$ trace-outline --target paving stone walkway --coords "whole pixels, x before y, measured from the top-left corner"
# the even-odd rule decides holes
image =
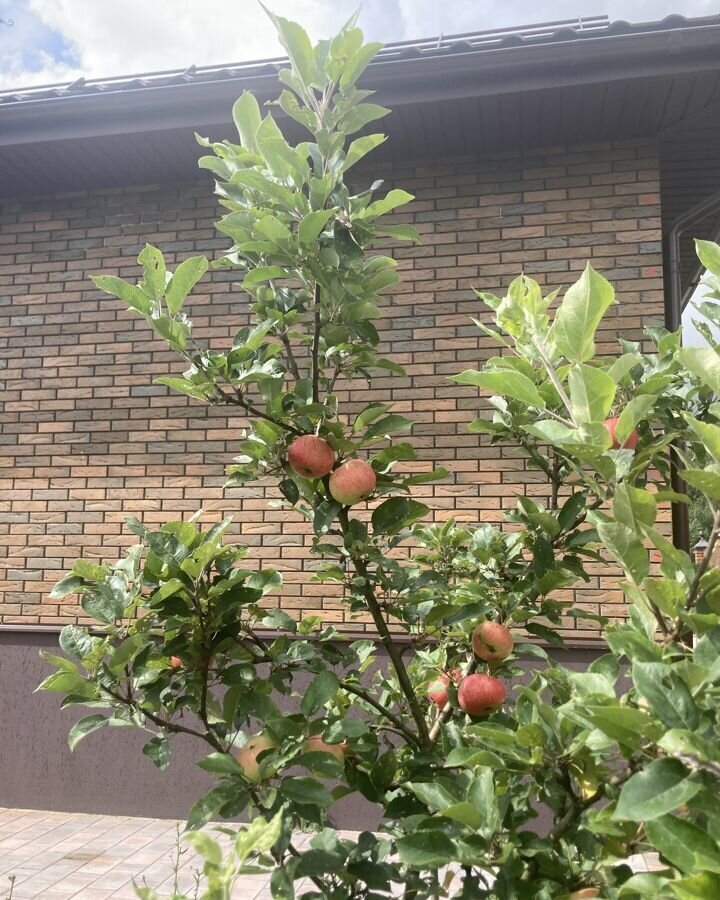
[[[178,857],[178,837],[184,823],[168,820],[76,814],[44,811],[0,808],[0,900],[7,900],[11,889],[10,876],[16,878],[12,887],[12,900],[43,898],[47,900],[136,900],[133,882],[152,886],[164,897],[170,896],[176,886],[193,897],[194,876],[199,867],[199,860],[181,838],[179,845],[182,854]],[[243,876],[237,883],[233,896],[234,900],[271,900],[268,878],[262,876]],[[657,867],[657,858],[650,855],[633,857],[630,861],[635,871],[647,871]],[[300,849],[309,839],[309,835],[297,835],[295,843]]]
[[[40,898],[56,900],[96,900],[136,898],[133,881],[153,887],[164,897],[172,894],[176,868],[179,888],[193,894],[194,873],[200,866],[190,847],[181,840],[180,849],[185,851],[178,860],[178,831],[183,825],[175,821],[0,808],[0,900],[6,900],[10,893],[10,876],[16,877],[11,893],[13,900]],[[264,876],[242,876],[232,897],[241,900],[270,900],[268,881]],[[301,835],[298,840],[299,845],[309,838]]]

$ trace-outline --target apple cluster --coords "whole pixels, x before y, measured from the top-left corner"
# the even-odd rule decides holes
[[[306,434],[295,438],[288,448],[288,462],[293,472],[302,477],[316,479],[330,475],[328,485],[330,494],[336,501],[344,506],[352,506],[364,500],[374,491],[376,484],[376,473],[368,462],[355,458],[347,460],[335,468],[335,454],[329,443],[322,438],[312,434]]]
[[[261,732],[248,738],[236,756],[237,761],[241,767],[246,778],[257,783],[273,776],[275,772],[272,766],[266,764],[263,755],[277,748],[277,743],[272,736],[265,732]],[[348,746],[345,742],[332,744],[327,742],[319,735],[312,735],[304,743],[302,749],[304,753],[326,753],[332,755],[342,767],[349,750]]]
[[[443,672],[431,686],[427,696],[431,702],[440,709],[444,708],[450,700],[448,689],[451,683],[457,688],[457,705],[469,715],[481,717],[489,715],[501,707],[506,698],[505,688],[501,680],[490,674],[473,672],[464,676],[460,670],[456,668],[448,672]],[[514,642],[510,630],[503,624],[487,620],[478,624],[472,634],[472,646],[475,656],[482,661],[489,663],[502,661],[512,653]]]

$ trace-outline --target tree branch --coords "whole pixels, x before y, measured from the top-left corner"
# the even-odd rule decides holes
[[[357,696],[362,699],[374,708],[395,725],[396,729],[408,740],[412,743],[417,746],[418,742],[417,736],[412,733],[404,724],[401,719],[377,701],[367,692],[363,689],[353,684],[342,681],[340,685],[342,689]]]
[[[381,641],[386,650],[395,670],[400,688],[405,696],[418,729],[420,744],[427,746],[431,743],[426,719],[410,679],[400,651],[392,639],[381,609],[370,582],[370,578],[367,566],[364,560],[351,554],[350,559],[356,572],[363,582],[362,592]],[[347,508],[343,507],[338,515],[343,536],[349,531],[349,518]]]
[[[314,404],[319,402],[319,390],[320,372],[319,359],[320,343],[321,321],[321,301],[320,286],[316,281],[314,293],[314,319],[313,334],[311,356],[312,380],[312,396]]]
[[[233,405],[238,405],[251,415],[261,418],[274,424],[284,430],[298,436],[304,434],[300,430],[288,423],[278,419],[254,406],[244,398],[237,388],[234,395],[220,391],[224,402]]]

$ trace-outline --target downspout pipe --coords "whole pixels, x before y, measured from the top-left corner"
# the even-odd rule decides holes
[[[720,190],[687,210],[675,219],[664,238],[663,257],[664,255],[665,323],[668,330],[674,332],[681,326],[683,309],[682,284],[680,265],[680,239],[688,228],[714,212],[720,214]],[[675,545],[689,553],[689,511],[686,503],[672,503],[672,531]],[[680,475],[679,459],[675,450],[671,447],[671,477],[673,490],[679,493],[685,493],[686,487]]]

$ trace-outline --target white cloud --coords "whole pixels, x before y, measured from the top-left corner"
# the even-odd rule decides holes
[[[236,0],[235,4],[220,0],[60,0],[27,0],[25,9],[43,26],[61,36],[74,57],[73,62],[54,62],[50,56],[45,66],[22,67],[27,46],[10,56],[6,53],[1,65],[0,84],[10,87],[75,79],[80,76],[91,78],[131,74],[200,65],[220,64],[283,55],[272,24],[256,0]],[[275,0],[271,4],[274,12],[302,22],[314,39],[329,36],[354,12],[354,0]],[[26,19],[22,24],[30,44],[37,36]],[[18,41],[21,22],[17,21],[13,30]]]
[[[47,0],[0,0],[0,16],[16,18],[15,28],[0,27],[0,87],[17,88],[31,84],[69,81],[81,76],[95,78],[257,59],[282,54],[272,25],[256,0]],[[360,22],[369,37],[386,41],[445,35],[489,28],[518,26],[542,18],[568,18],[599,13],[598,0],[554,0],[540,12],[529,0],[507,0],[501,5],[489,0],[455,0],[452,4],[429,0],[365,0],[360,7]],[[275,12],[301,22],[314,39],[332,35],[360,4],[360,0],[267,0]],[[611,18],[625,18],[635,21],[660,18],[674,11],[697,16],[712,12],[717,0],[604,0]]]

